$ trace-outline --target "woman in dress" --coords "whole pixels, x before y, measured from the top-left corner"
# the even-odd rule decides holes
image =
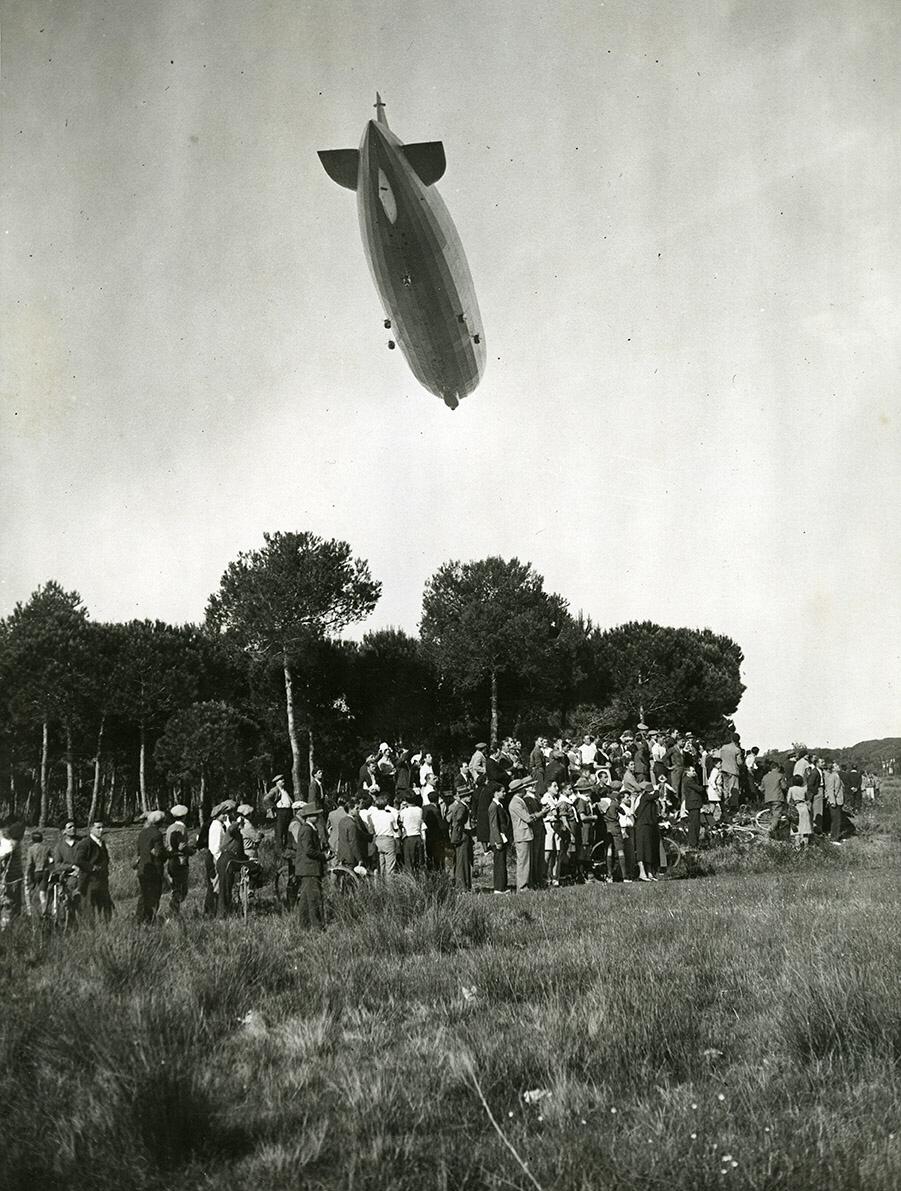
[[[794,806],[798,816],[798,823],[796,837],[797,847],[803,847],[808,845],[813,832],[811,810],[806,783],[802,775],[795,775],[792,779],[792,783],[788,791],[788,802]]]
[[[650,782],[643,782],[643,787],[635,802],[634,818],[635,822],[635,848],[640,880],[646,882],[658,880],[657,871],[659,863],[658,812],[658,801],[656,793]]]

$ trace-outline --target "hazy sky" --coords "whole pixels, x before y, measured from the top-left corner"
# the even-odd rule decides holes
[[[0,616],[49,577],[80,591],[95,618],[198,620],[227,563],[268,531],[305,529],[348,540],[384,585],[371,626],[417,627],[424,581],[443,561],[497,554],[530,560],[553,588],[604,626],[641,618],[729,633],[746,653],[739,729],[763,746],[901,734],[901,512],[899,450],[899,7],[895,0],[608,1],[347,3],[31,0],[2,7],[2,409],[0,413]],[[439,187],[462,236],[481,306],[489,364],[481,387],[454,412],[417,386],[399,352],[390,352],[358,234],[354,195],[329,181],[314,151],[358,145],[378,87],[393,129],[405,140],[443,139],[449,166]]]

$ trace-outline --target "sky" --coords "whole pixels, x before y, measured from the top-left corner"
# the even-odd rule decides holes
[[[534,6],[489,0],[368,5],[342,0],[161,0],[139,5],[83,0],[2,0],[2,342],[0,350],[0,616],[50,578],[79,591],[94,618],[198,621],[227,564],[268,532],[303,530],[348,541],[384,586],[377,610],[359,631],[393,624],[416,632],[425,580],[445,561],[498,555],[530,561],[552,589],[603,627],[642,619],[725,632],[743,647],[746,691],[735,720],[747,742],[840,744],[901,733],[901,433],[899,429],[899,6],[891,0],[609,0]],[[326,177],[315,150],[358,146],[377,88],[403,141],[443,140],[449,166],[439,185],[466,250],[481,310],[489,365],[479,388],[453,412],[417,385],[400,352],[390,352],[359,236],[354,195]]]

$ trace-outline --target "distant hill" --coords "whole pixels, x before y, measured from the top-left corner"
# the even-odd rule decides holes
[[[901,773],[901,736],[862,741],[852,746],[840,748],[831,748],[813,745],[808,746],[811,752],[831,760],[852,761],[860,765],[874,764],[881,768],[887,768],[891,763],[894,773]],[[785,759],[791,750],[785,749],[775,753],[781,760]]]

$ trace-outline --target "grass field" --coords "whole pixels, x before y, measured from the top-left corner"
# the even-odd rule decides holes
[[[447,884],[406,881],[333,906],[326,934],[308,936],[288,917],[264,913],[251,921],[205,922],[193,916],[140,929],[131,922],[134,877],[125,863],[129,840],[114,837],[116,918],[110,925],[44,940],[24,921],[0,939],[0,1187],[13,1189],[364,1188],[748,1189],[896,1191],[901,1182],[901,789],[894,787],[843,848],[818,847],[801,856],[781,844],[710,855],[708,877],[646,886],[587,886],[519,897],[459,896]]]

